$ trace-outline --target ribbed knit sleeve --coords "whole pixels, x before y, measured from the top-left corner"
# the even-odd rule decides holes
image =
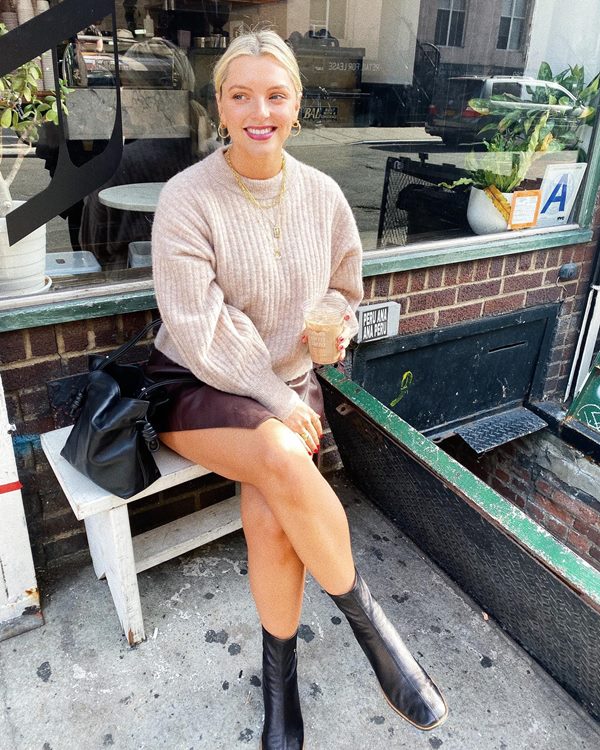
[[[362,270],[362,246],[356,222],[350,207],[340,189],[333,221],[331,278],[328,293],[342,298],[348,303],[350,319],[346,326],[346,334],[349,339],[358,332],[358,324],[355,312],[363,297]]]
[[[155,216],[152,238],[153,271],[156,296],[163,323],[183,362],[199,379],[222,391],[251,397],[262,403],[281,419],[285,419],[299,401],[298,395],[273,372],[269,352],[249,317],[236,308],[226,304],[222,290],[216,281],[215,257],[211,240],[211,229],[189,199],[189,187],[184,180],[173,180],[162,191]]]

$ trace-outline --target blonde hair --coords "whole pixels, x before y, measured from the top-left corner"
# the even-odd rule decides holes
[[[230,63],[235,59],[242,56],[250,56],[271,55],[289,74],[299,99],[302,94],[302,86],[300,72],[297,60],[290,48],[276,32],[268,30],[264,30],[247,32],[233,39],[226,51],[216,64],[213,74],[213,81],[216,94],[220,97],[222,86],[228,73]]]

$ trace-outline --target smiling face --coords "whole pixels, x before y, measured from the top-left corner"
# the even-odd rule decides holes
[[[297,120],[300,104],[300,98],[286,69],[272,55],[264,54],[259,56],[243,55],[232,60],[217,100],[221,123],[228,129],[232,144],[230,152],[232,162],[237,171],[247,177],[260,179],[274,176],[280,170],[283,146],[290,134],[292,125]]]

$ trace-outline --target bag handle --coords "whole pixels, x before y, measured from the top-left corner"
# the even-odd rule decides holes
[[[198,378],[192,376],[186,377],[166,379],[164,380],[155,382],[145,387],[141,388],[137,396],[140,399],[144,399],[153,391],[165,386],[187,384],[193,384],[191,383],[201,384]]]
[[[119,359],[125,354],[140,340],[151,330],[161,324],[162,320],[160,318],[154,320],[148,324],[132,338],[110,354],[100,361],[95,370],[102,370]]]

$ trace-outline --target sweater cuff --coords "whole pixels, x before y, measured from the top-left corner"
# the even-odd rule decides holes
[[[257,393],[257,400],[270,410],[276,417],[282,421],[288,417],[301,400],[299,395],[289,386],[282,380],[275,375],[273,379],[269,379],[268,383],[261,383],[262,387]]]

